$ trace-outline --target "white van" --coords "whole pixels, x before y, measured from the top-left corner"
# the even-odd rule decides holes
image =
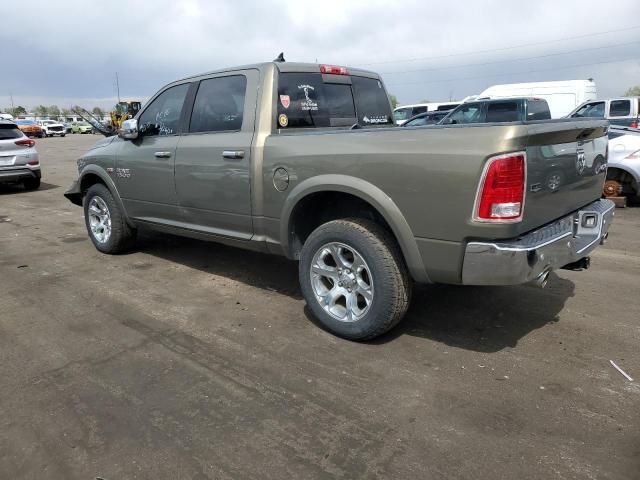
[[[477,98],[533,97],[545,99],[549,106],[552,118],[560,118],[565,116],[572,112],[577,106],[583,103],[597,98],[596,83],[591,79],[587,80],[576,80],[541,82],[495,85],[483,91]]]
[[[411,118],[419,114],[434,111],[446,111],[451,110],[460,105],[460,102],[433,102],[399,106],[394,111],[394,119],[397,125],[402,125]]]
[[[5,113],[0,113],[0,119],[8,120],[13,121],[14,119],[14,118],[11,114]]]

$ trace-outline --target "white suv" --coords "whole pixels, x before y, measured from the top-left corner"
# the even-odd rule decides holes
[[[45,135],[49,137],[56,135],[63,137],[66,135],[66,130],[64,124],[53,120],[43,120],[38,122],[38,123],[42,128]]]
[[[35,147],[35,141],[29,138],[19,129],[15,123],[7,120],[0,119],[0,183],[22,183],[27,190],[35,190],[40,186],[41,172],[38,152]]]

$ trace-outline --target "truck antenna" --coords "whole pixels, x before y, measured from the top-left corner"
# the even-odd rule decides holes
[[[280,63],[285,62],[285,60],[283,52],[281,52],[275,60],[274,58],[274,62],[278,62]]]

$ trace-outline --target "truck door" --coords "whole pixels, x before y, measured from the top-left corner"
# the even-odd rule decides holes
[[[200,81],[186,126],[177,146],[175,165],[175,186],[178,202],[183,213],[183,220],[187,228],[230,237],[249,239],[252,235],[250,178],[251,148],[254,134],[257,88],[259,73],[256,69],[219,74]]]
[[[189,84],[187,83],[168,88],[154,98],[138,119],[139,135],[137,139],[124,141],[118,153],[115,172],[112,173],[127,212],[131,217],[162,224],[168,220],[178,221],[180,216],[174,184],[174,160],[175,150],[178,142],[179,124]]]

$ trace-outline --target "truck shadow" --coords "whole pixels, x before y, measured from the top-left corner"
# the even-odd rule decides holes
[[[564,307],[566,300],[574,295],[575,284],[552,273],[547,287],[543,289],[530,286],[494,287],[469,287],[442,285],[416,286],[410,308],[404,320],[388,333],[368,343],[385,344],[403,335],[421,337],[455,347],[482,352],[493,352],[517,345],[518,341],[532,331],[558,321],[558,316]],[[138,243],[138,250],[154,256],[255,287],[280,293],[299,301],[302,297],[298,282],[297,263],[278,256],[264,254],[192,239],[150,232],[141,232]],[[308,320],[319,326],[306,307],[300,306],[300,310]]]

